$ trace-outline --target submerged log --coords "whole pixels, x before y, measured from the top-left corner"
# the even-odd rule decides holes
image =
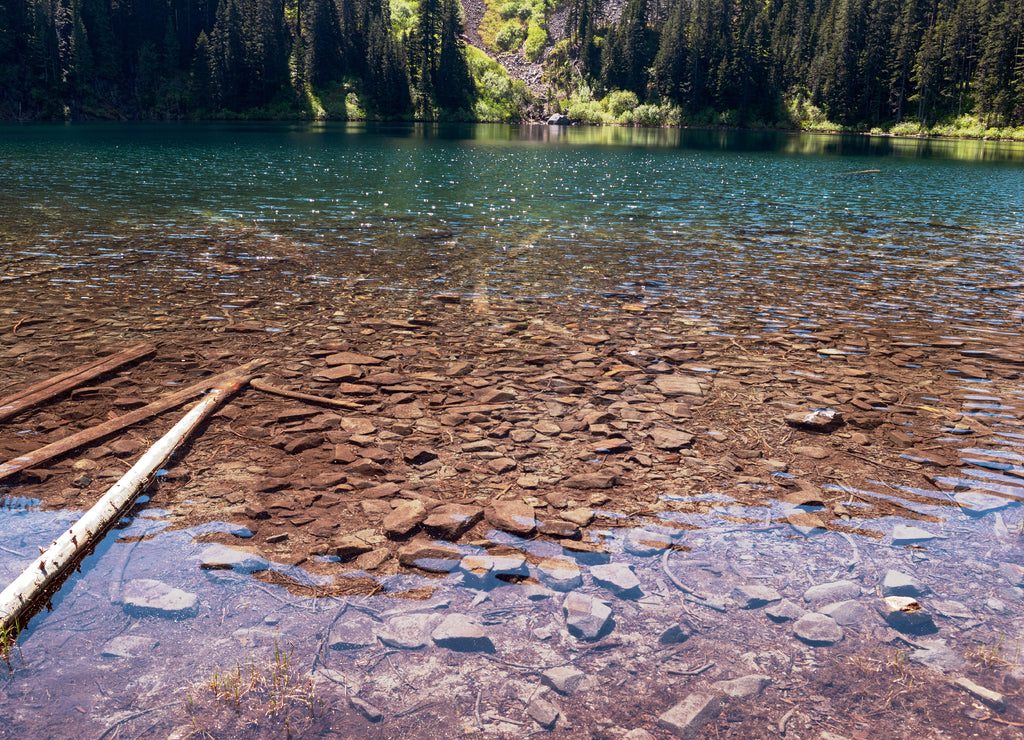
[[[54,376],[0,400],[0,423],[34,406],[75,388],[103,374],[152,354],[158,349],[155,344],[143,343],[63,373]]]
[[[0,465],[0,480],[22,470],[40,465],[50,460],[91,442],[99,440],[158,414],[176,407],[220,384],[245,376],[252,371],[268,363],[264,360],[256,360],[232,370],[209,377],[197,383],[170,394],[152,403],[111,420],[69,436],[26,454],[12,459]]]
[[[244,375],[233,377],[219,386],[196,405],[135,464],[103,497],[29,566],[0,595],[0,634],[11,634],[24,625],[24,616],[33,606],[37,606],[50,587],[91,548],[95,546],[112,524],[116,523],[156,473],[201,423],[215,411],[221,403],[247,383],[250,378]]]

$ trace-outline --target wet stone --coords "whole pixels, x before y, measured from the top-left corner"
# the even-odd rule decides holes
[[[171,619],[179,619],[195,616],[198,611],[198,596],[170,586],[162,582],[151,579],[139,579],[130,581],[124,585],[120,600],[128,613],[139,616],[154,616]]]
[[[481,624],[472,617],[462,614],[448,614],[432,632],[431,637],[438,646],[461,652],[494,652],[494,645]]]
[[[355,709],[369,722],[374,723],[381,721],[384,715],[376,706],[358,697],[350,696],[349,701],[350,705]]]
[[[580,687],[586,677],[584,673],[578,669],[572,666],[567,665],[552,668],[543,672],[542,677],[542,682],[557,692],[564,695],[574,695]]]
[[[596,640],[612,628],[612,612],[608,604],[582,593],[573,592],[568,594],[563,603],[563,611],[569,631],[580,639],[587,640]]]
[[[962,491],[954,494],[953,498],[966,514],[978,517],[1007,508],[1013,502],[1004,498],[983,493],[979,491]]]
[[[582,586],[582,575],[579,567],[575,562],[559,558],[551,558],[540,561],[536,566],[538,577],[542,582],[555,591],[568,592]]]
[[[423,527],[430,535],[454,542],[483,518],[483,508],[476,506],[453,504],[439,507],[431,511],[430,515],[423,521]]]
[[[898,631],[913,635],[932,634],[938,631],[932,618],[913,597],[891,596],[882,599],[882,615],[889,626]]]
[[[550,702],[539,697],[532,700],[526,709],[528,715],[544,728],[550,729],[554,727],[560,714],[558,708]]]
[[[1024,566],[1013,563],[1004,562],[999,564],[999,572],[1010,584],[1016,587],[1024,587]]]
[[[661,633],[658,640],[659,644],[676,644],[684,642],[693,634],[693,630],[691,626],[685,622],[681,621],[670,626]]]
[[[149,655],[160,643],[156,638],[134,635],[121,635],[105,643],[101,650],[101,656],[111,658],[130,658]]]
[[[724,696],[718,693],[699,691],[691,694],[658,717],[658,726],[673,734],[677,737],[686,739],[698,737],[702,728],[719,714]]]
[[[771,681],[769,676],[761,674],[754,674],[734,679],[718,681],[712,684],[712,688],[731,698],[747,698],[759,696]]]
[[[887,571],[882,584],[882,596],[900,596],[919,597],[923,595],[925,590],[915,578],[899,571],[891,569]]]
[[[793,625],[794,634],[803,641],[813,646],[826,646],[843,640],[843,630],[834,620],[826,615],[818,613],[809,613],[799,618]]]
[[[747,609],[756,609],[781,600],[782,596],[779,592],[772,588],[756,584],[740,585],[733,589],[730,595],[736,601],[740,608]]]
[[[456,550],[421,542],[414,542],[407,545],[399,551],[399,562],[406,567],[411,567],[430,572],[444,573],[453,571],[458,568],[463,556]]]
[[[861,588],[857,583],[847,580],[839,581],[817,585],[807,589],[803,596],[804,600],[809,603],[828,602],[833,602],[856,598],[861,595]]]
[[[461,560],[460,569],[466,575],[467,584],[479,588],[489,588],[498,585],[498,581],[508,580],[512,577],[528,575],[528,567],[524,556],[510,556],[470,555]]]
[[[921,647],[912,651],[909,656],[911,660],[941,672],[957,671],[963,669],[966,665],[966,661],[960,654],[953,650],[941,639],[922,640],[918,643]]]
[[[533,507],[519,501],[509,501],[507,502],[496,502],[486,509],[484,515],[488,523],[500,530],[522,536],[529,536],[537,526]]]
[[[893,544],[899,546],[915,544],[929,541],[939,537],[922,528],[912,525],[898,524],[893,528],[892,541]]]
[[[270,566],[270,562],[264,558],[250,553],[239,551],[221,544],[213,544],[202,550],[200,568],[204,570],[232,570],[242,573],[253,573],[268,570]]]
[[[639,598],[642,594],[641,585],[639,580],[630,566],[624,563],[611,563],[609,564],[593,566],[590,571],[595,582],[604,587],[620,598],[628,599]]]
[[[1004,695],[980,685],[966,677],[959,677],[954,683],[959,687],[966,691],[975,698],[987,705],[1000,710],[1004,707],[1005,701]]]
[[[662,533],[641,529],[633,529],[628,532],[624,541],[624,550],[631,554],[643,557],[662,555],[665,550],[672,549],[677,545],[671,536]]]
[[[845,626],[863,627],[877,621],[877,615],[862,602],[857,600],[848,600],[827,605],[819,609],[819,612],[832,618],[838,625]]]
[[[332,630],[328,646],[332,649],[340,651],[345,650],[361,649],[376,644],[376,639],[373,628],[373,623],[369,618],[356,617],[339,619]]]
[[[437,617],[427,614],[408,614],[394,617],[376,633],[381,642],[387,646],[402,649],[419,649],[425,647],[430,641],[429,634],[432,628],[437,621]]]

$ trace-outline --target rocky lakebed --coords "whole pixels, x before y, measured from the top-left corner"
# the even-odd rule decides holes
[[[401,264],[311,263],[258,231],[200,241],[187,261],[119,248],[117,255],[89,249],[53,264],[7,263],[0,303],[2,394],[145,341],[152,352],[0,424],[0,456],[6,461],[144,406],[175,390],[256,359],[259,371],[173,458],[142,499],[23,633],[0,670],[0,736],[170,737],[821,738],[1008,738],[1024,736],[1020,613],[1024,602],[1024,427],[1019,282],[958,284],[963,310],[949,308],[950,283],[893,285],[854,277],[824,258],[816,278],[759,288],[738,275],[720,277],[713,311],[702,294],[639,275],[578,299],[540,290],[528,295],[481,285],[480,271],[445,275],[426,291]],[[0,481],[0,573],[7,584],[73,519],[97,500],[182,413],[175,409]]]

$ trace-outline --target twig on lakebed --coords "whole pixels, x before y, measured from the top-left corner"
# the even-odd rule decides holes
[[[661,559],[661,563],[663,571],[673,584],[682,591],[691,595],[701,597],[698,593],[681,582],[670,570],[668,564],[668,558],[673,551],[670,549],[666,549]]]
[[[138,718],[159,710],[182,703],[176,700],[162,705],[138,712],[127,717],[120,719],[106,729],[97,739],[102,740],[123,725]]]

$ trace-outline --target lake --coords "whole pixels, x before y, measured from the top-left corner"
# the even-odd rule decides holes
[[[665,737],[675,734],[918,737],[940,727],[956,735],[1019,736],[1020,610],[1024,605],[1022,404],[1024,252],[1024,144],[785,133],[482,125],[206,123],[0,126],[0,391],[3,395],[141,340],[160,343],[156,354],[0,424],[0,463],[252,358],[266,359],[268,391],[243,391],[159,475],[156,483],[25,629],[0,670],[0,735],[412,737]],[[6,585],[171,425],[161,417],[0,482],[0,580]],[[146,595],[173,587],[191,603],[176,610]]]

